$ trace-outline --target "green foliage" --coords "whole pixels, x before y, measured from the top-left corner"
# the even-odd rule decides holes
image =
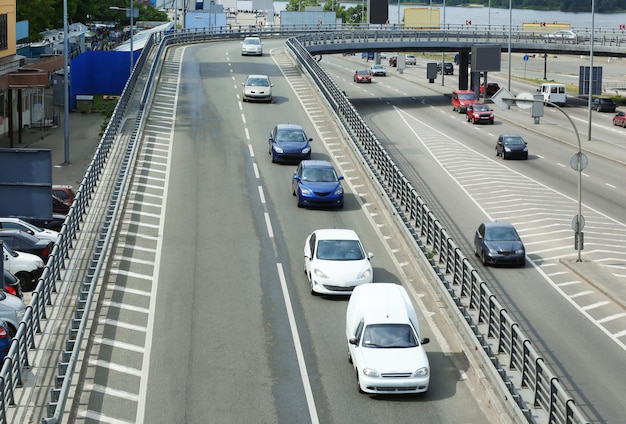
[[[289,2],[286,6],[286,11],[305,11],[306,6],[318,6],[320,5],[319,1],[315,0],[289,0]]]
[[[40,33],[48,29],[62,29],[64,25],[63,16],[63,0],[17,0],[16,5],[16,21],[29,21],[29,41],[36,41],[41,39]],[[94,21],[115,21],[123,25],[128,25],[130,20],[123,11],[109,9],[110,5],[129,9],[131,3],[119,0],[97,0],[66,0],[68,15],[68,24],[77,23],[87,24]],[[159,11],[155,8],[142,2],[133,2],[133,7],[138,9],[138,17],[135,21],[168,21],[167,14]]]

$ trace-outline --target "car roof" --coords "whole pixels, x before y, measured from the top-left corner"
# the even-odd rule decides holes
[[[4,235],[16,237],[20,237],[34,241],[40,241],[40,239],[24,231],[17,229],[0,229],[0,238]]]
[[[476,93],[472,90],[456,90],[452,91],[461,94],[474,94]]]
[[[288,130],[286,129],[293,130],[303,130],[303,129],[300,125],[294,124],[277,124],[276,127],[279,130]]]
[[[251,74],[246,78],[261,78],[268,79],[270,78],[266,75],[258,74]]]
[[[483,224],[484,224],[486,228],[515,228],[512,223],[497,221],[492,221],[488,222],[484,222]]]
[[[348,229],[319,229],[315,231],[317,240],[359,240],[358,236],[354,230]]]
[[[333,168],[334,170],[334,167],[330,162],[322,160],[304,160],[300,162],[303,167],[327,168]]]

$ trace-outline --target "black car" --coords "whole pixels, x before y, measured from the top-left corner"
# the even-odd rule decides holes
[[[503,222],[484,222],[479,225],[474,237],[474,249],[475,255],[479,257],[483,265],[492,265],[509,264],[523,266],[525,265],[525,248],[516,230],[512,224]]]
[[[21,219],[34,225],[38,227],[52,230],[60,232],[65,221],[67,215],[54,213],[50,219],[32,218],[28,218],[22,217]]]
[[[20,282],[15,276],[8,271],[4,269],[4,276],[0,286],[5,293],[11,294],[18,297],[23,300],[23,293]]]
[[[453,63],[449,62],[444,62],[442,66],[442,62],[438,62],[437,65],[437,73],[441,74],[442,72],[442,67],[444,75],[454,75],[454,67]]]
[[[593,107],[599,112],[607,112],[614,113],[616,109],[616,103],[610,98],[594,98],[593,101]]]
[[[497,156],[502,156],[503,159],[511,159],[513,158],[528,159],[528,151],[527,144],[520,135],[500,135],[498,138],[497,143],[495,148]]]
[[[42,240],[32,235],[20,230],[10,229],[0,230],[0,239],[13,250],[20,252],[30,253],[40,257],[45,262],[46,262],[54,246],[54,242],[50,241]]]

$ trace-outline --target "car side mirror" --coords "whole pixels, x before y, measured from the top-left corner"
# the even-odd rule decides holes
[[[245,83],[242,82],[241,85],[244,86],[245,86]]]
[[[300,176],[298,176],[298,175],[294,173],[294,177],[293,175],[294,180],[299,181],[301,180]]]
[[[313,138],[309,138],[308,141],[311,142],[313,141]]]
[[[430,342],[429,338],[424,338],[421,340],[421,344],[424,345],[429,343]]]
[[[368,259],[372,259],[374,256],[374,254],[370,252],[369,251],[367,255]]]
[[[355,346],[358,346],[358,339],[354,337],[353,337],[349,339],[349,344],[351,344]]]
[[[340,176],[339,175],[338,180],[344,180],[344,176]]]

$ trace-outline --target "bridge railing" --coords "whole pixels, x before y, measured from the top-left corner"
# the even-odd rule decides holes
[[[306,48],[307,43],[324,42],[329,40],[316,34],[290,38],[286,44],[322,93],[344,127],[347,133],[387,195],[417,246],[429,261],[440,282],[440,289],[449,302],[455,306],[465,322],[466,341],[477,342],[486,357],[494,378],[502,380],[501,399],[511,398],[529,423],[589,423],[574,401],[545,363],[519,325],[502,305],[418,193],[396,165],[345,95],[311,55]],[[359,34],[355,37],[376,37],[376,35]]]

